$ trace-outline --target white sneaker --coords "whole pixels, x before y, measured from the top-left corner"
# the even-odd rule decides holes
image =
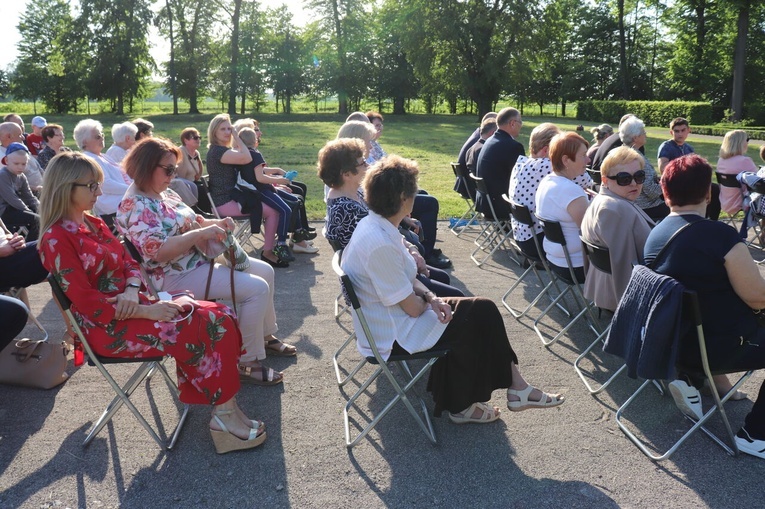
[[[701,402],[700,392],[694,387],[690,386],[683,380],[675,380],[669,384],[670,392],[679,410],[689,417],[699,420],[703,417],[703,408]]]
[[[741,452],[763,459],[765,459],[765,440],[753,439],[745,429],[743,427],[737,434],[735,438],[735,442]]]
[[[319,248],[315,246],[309,244],[305,246],[301,246],[300,244],[293,244],[292,249],[293,253],[316,254],[319,250]]]

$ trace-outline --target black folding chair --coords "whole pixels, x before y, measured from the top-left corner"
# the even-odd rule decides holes
[[[589,326],[597,336],[601,333],[597,325],[597,321],[592,314],[592,304],[584,297],[581,286],[583,282],[577,281],[566,240],[560,223],[536,216],[542,225],[546,240],[561,245],[568,267],[570,278],[565,279],[556,275],[558,281],[562,282],[566,286],[534,322],[534,329],[540,339],[545,346],[549,346],[558,340],[583,316],[587,319]],[[545,339],[544,335],[539,327],[541,321],[557,303],[562,302],[567,293],[571,293],[576,305],[580,310],[551,340]]]
[[[252,240],[252,228],[249,215],[241,214],[242,215],[227,216],[234,220],[235,228],[233,235],[243,247],[246,245],[250,246],[251,252],[258,251]],[[206,195],[215,218],[220,219],[222,218],[213,202],[209,186],[209,176],[205,175],[199,179],[201,187]]]
[[[545,295],[549,295],[549,291],[554,287],[557,291],[555,276],[550,270],[546,260],[541,256],[524,251],[512,237],[510,241],[516,251],[520,253],[528,267],[506,292],[501,299],[503,306],[517,319],[522,318]],[[530,274],[535,275],[541,289],[532,301],[521,311],[512,307],[508,301],[509,296],[524,280]],[[503,193],[502,198],[510,205],[512,218],[535,231],[535,224],[531,213],[528,207],[516,203]],[[550,277],[549,283],[545,284],[540,272],[539,264]],[[543,249],[539,243],[537,237],[532,235],[536,249],[536,253],[543,253]],[[560,306],[561,310],[568,313],[566,309]]]
[[[728,374],[728,371],[714,371],[710,369],[703,327],[703,322],[696,293],[686,289],[683,293],[682,318],[684,322],[688,324],[695,333],[698,341],[701,356],[702,366],[700,373],[694,373],[704,378],[712,389],[711,393],[715,404],[698,420],[684,413],[682,414],[694,424],[666,450],[657,452],[644,440],[631,431],[624,418],[625,411],[650,384],[658,381],[647,379],[625,402],[616,413],[615,419],[619,427],[632,442],[647,456],[654,461],[661,461],[668,458],[694,433],[700,429],[731,456],[735,456],[739,453],[734,434],[723,405],[752,374],[752,370],[744,373],[727,393],[721,397],[715,389],[714,375]],[[727,438],[731,445],[727,445],[723,440],[704,425],[715,413],[719,414],[724,426]],[[645,415],[645,407],[641,407],[641,415]],[[690,374],[690,369],[686,367],[682,370]],[[651,306],[652,302],[645,302],[645,306]],[[655,405],[648,408],[656,408]]]
[[[714,172],[718,183],[722,187],[731,189],[735,189],[736,191],[741,192],[742,186],[739,182],[736,175],[727,174],[718,172]],[[740,210],[735,213],[731,215],[726,213],[726,217],[725,222],[726,222],[735,228],[737,228],[735,220],[735,217]]]
[[[367,339],[373,355],[366,357],[366,361],[376,366],[375,370],[361,385],[344,407],[344,421],[346,444],[348,448],[353,447],[371,431],[376,425],[399,401],[403,402],[409,412],[432,443],[437,443],[435,433],[427,407],[423,398],[415,394],[420,404],[420,413],[416,410],[407,394],[439,358],[444,357],[449,351],[444,349],[433,349],[413,354],[391,354],[387,360],[383,358],[378,349],[374,337],[369,328],[359,300],[350,279],[340,266],[343,250],[339,250],[333,255],[333,268],[340,279],[341,287]],[[381,374],[384,374],[391,384],[395,392],[395,397],[373,418],[359,411],[368,422],[355,437],[351,438],[349,410],[356,405],[356,401]],[[425,365],[413,375],[407,361],[425,359]],[[404,380],[403,386],[392,373],[389,364],[399,367]]]
[[[163,441],[131,401],[130,397],[138,386],[145,380],[149,380],[155,371],[160,372],[170,388],[174,401],[180,404],[178,397],[179,393],[176,383],[170,377],[162,363],[166,356],[135,358],[111,358],[95,354],[77,322],[71,310],[71,302],[53,275],[49,275],[48,280],[55,298],[64,312],[73,330],[81,342],[88,357],[88,363],[96,367],[114,391],[116,395],[97,421],[93,425],[86,437],[83,445],[87,446],[106,424],[110,422],[116,413],[124,404],[139,422],[160,448],[169,450],[173,448],[184,424],[189,410],[189,404],[183,404],[178,423],[172,433],[169,440]],[[130,363],[139,365],[136,370],[121,388],[106,368],[106,364],[125,364]]]
[[[590,352],[598,345],[602,345],[611,327],[610,322],[606,329],[578,356],[574,363],[574,368],[590,394],[594,395],[599,393],[606,389],[626,368],[626,364],[622,364],[620,368],[615,372],[603,383],[598,388],[588,380],[594,378],[589,374],[584,372],[580,365]],[[584,252],[592,266],[607,274],[611,274],[611,270],[610,254],[608,248],[596,245],[588,241],[580,236],[583,246]]]
[[[450,229],[455,235],[459,236],[467,228],[477,223],[478,214],[475,210],[475,192],[474,187],[470,185],[471,181],[466,168],[460,166],[459,163],[451,162],[451,166],[456,179],[464,183],[465,193],[457,191],[465,201],[468,208]],[[461,223],[468,221],[464,225]]]
[[[483,178],[470,174],[470,178],[475,182],[477,190],[486,196],[486,200],[490,210],[490,214],[480,213],[484,223],[484,227],[474,242],[477,247],[471,254],[471,259],[480,267],[497,249],[506,244],[511,248],[507,251],[511,259],[520,266],[522,264],[515,254],[513,246],[507,241],[512,238],[512,230],[509,217],[505,218],[499,218],[496,213],[485,182]],[[484,251],[490,249],[480,261],[476,257],[478,251]]]

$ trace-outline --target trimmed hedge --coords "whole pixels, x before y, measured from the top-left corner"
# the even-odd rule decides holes
[[[693,134],[717,136],[723,136],[728,132],[735,129],[745,130],[751,139],[761,140],[765,140],[765,131],[757,129],[750,129],[747,127],[739,127],[735,126],[723,127],[697,126],[692,126],[692,130]]]
[[[634,114],[648,125],[655,126],[668,126],[672,119],[679,117],[687,118],[691,125],[709,125],[721,120],[724,114],[724,108],[713,106],[709,103],[701,102],[659,101],[620,101],[578,101],[577,106],[577,119],[600,122],[605,121],[616,125],[624,114],[630,113]]]

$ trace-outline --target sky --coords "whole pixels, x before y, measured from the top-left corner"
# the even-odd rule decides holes
[[[0,52],[0,69],[6,69],[18,57],[16,47],[21,38],[17,28],[18,23],[27,3],[35,0],[0,0],[0,33],[2,37],[3,47],[12,49],[10,52],[4,51]],[[281,0],[259,0],[260,5],[267,8],[277,8],[284,3],[293,14],[293,23],[298,26],[304,25],[309,18],[309,12],[303,10],[301,1],[295,0],[288,2]],[[150,40],[154,45],[151,50],[152,55],[158,64],[169,58],[169,44],[163,39],[155,35],[157,30],[152,26]],[[158,40],[158,44],[153,43]]]

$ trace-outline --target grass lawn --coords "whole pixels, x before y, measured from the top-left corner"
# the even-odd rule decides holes
[[[452,189],[455,180],[449,162],[456,160],[460,147],[478,124],[473,116],[417,115],[396,116],[390,115],[385,118],[385,128],[380,142],[385,150],[418,161],[420,168],[420,186],[439,199],[441,218],[461,215],[465,208],[464,201]],[[260,148],[269,165],[299,171],[298,180],[307,183],[309,193],[307,205],[308,214],[313,220],[324,217],[323,184],[316,175],[317,153],[326,141],[334,138],[345,117],[327,114],[313,115],[306,114],[286,115],[266,114],[257,116],[264,134]],[[202,156],[206,154],[205,144],[207,127],[212,114],[198,115],[157,115],[144,117],[155,124],[154,133],[179,142],[180,131],[187,126],[195,126],[203,135]],[[554,122],[565,130],[574,130],[579,122],[573,118],[549,117],[524,117],[524,126],[519,140],[528,148],[528,138],[532,129],[541,122]],[[698,153],[716,165],[721,138],[697,137],[692,134],[688,139]],[[668,128],[649,128],[646,149],[649,159],[655,164],[658,145],[669,137]],[[72,130],[83,116],[46,116],[49,123],[58,123],[64,126],[67,146],[73,147]],[[113,123],[126,120],[112,116],[98,115],[94,117],[104,125],[108,148],[111,143],[110,129]],[[759,146],[751,143],[748,154],[759,165]],[[584,123],[585,129],[592,127],[595,123]]]

